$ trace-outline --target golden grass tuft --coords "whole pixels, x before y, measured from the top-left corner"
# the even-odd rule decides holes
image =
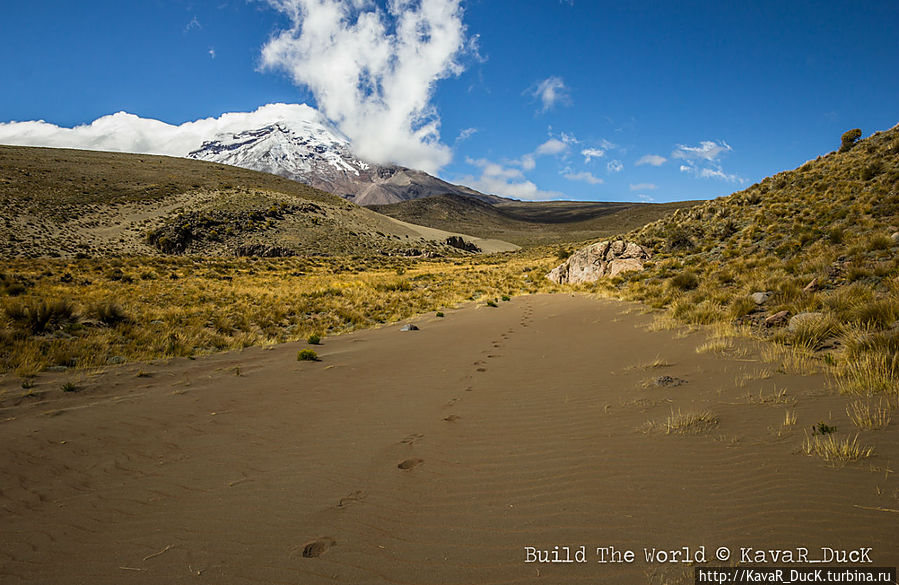
[[[822,435],[811,435],[807,433],[802,448],[802,452],[807,455],[820,457],[833,464],[842,465],[868,458],[874,455],[875,451],[873,447],[860,445],[858,441],[858,435],[841,439],[832,434]]]
[[[840,392],[845,394],[866,396],[881,395],[891,400],[899,399],[899,355],[866,354],[845,364],[837,373],[837,384]]]
[[[787,410],[785,412],[783,424],[784,427],[792,427],[796,425],[797,421],[797,416],[794,410]]]
[[[684,412],[679,409],[675,411],[672,409],[663,426],[665,434],[699,434],[709,432],[719,424],[719,419],[709,410]]]
[[[881,399],[876,403],[866,400],[854,400],[846,407],[847,414],[854,425],[858,428],[866,430],[876,430],[881,429],[889,425],[891,421],[892,407],[888,401]]]

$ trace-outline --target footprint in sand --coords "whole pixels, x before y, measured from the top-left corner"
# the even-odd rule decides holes
[[[350,504],[362,501],[366,495],[364,491],[360,490],[356,490],[348,494],[339,500],[337,506],[339,508],[343,508]]]
[[[305,558],[316,558],[320,556],[338,543],[331,537],[323,537],[307,543],[303,545],[302,556]]]
[[[413,445],[425,436],[417,433],[413,433],[405,437],[401,442],[403,444]]]
[[[460,419],[461,418],[457,415],[453,414],[443,418],[444,421],[449,422],[454,422]]]
[[[489,354],[488,353],[487,358],[497,358],[502,356],[495,354],[494,354]]]
[[[476,369],[476,371],[481,372],[486,372],[487,370],[487,369],[483,367],[480,367]]]
[[[424,462],[424,460],[419,458],[411,458],[403,461],[397,465],[397,468],[404,470],[410,470],[418,466]]]

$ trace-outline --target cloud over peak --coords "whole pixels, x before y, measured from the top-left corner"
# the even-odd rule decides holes
[[[204,141],[209,140],[222,133],[236,133],[251,129],[261,128],[277,122],[283,122],[289,125],[301,125],[305,123],[319,124],[327,127],[328,123],[318,111],[304,104],[268,104],[252,112],[225,113],[216,118],[207,118],[175,125],[122,112],[104,116],[88,124],[65,128],[41,120],[33,121],[0,123],[0,144],[70,148],[179,156],[184,156],[201,146]]]
[[[440,119],[431,101],[437,80],[459,74],[463,69],[459,60],[466,49],[466,30],[462,20],[461,0],[390,0],[385,10],[366,0],[267,0],[270,5],[290,19],[291,27],[273,36],[262,49],[261,63],[264,68],[285,71],[296,85],[307,88],[314,96],[318,108],[348,136],[360,157],[379,163],[395,162],[434,173],[451,160],[451,149],[440,142]]]

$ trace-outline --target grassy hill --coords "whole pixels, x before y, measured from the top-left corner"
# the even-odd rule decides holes
[[[886,392],[899,404],[899,173],[899,125],[811,161],[794,170],[776,174],[740,192],[680,211],[622,236],[652,249],[655,255],[643,273],[629,273],[597,286],[618,295],[668,309],[678,321],[690,323],[728,323],[744,326],[790,350],[788,363],[800,368],[803,360],[839,366],[840,385],[846,391],[864,394]],[[749,296],[757,292],[770,294],[760,305]],[[789,318],[805,313],[805,317],[789,322]]]
[[[172,157],[58,149],[0,146],[0,257],[19,257],[180,253],[215,256],[317,254],[402,254],[414,250],[455,254],[455,249],[440,242],[448,236],[397,222],[325,192],[274,175],[212,163]]]
[[[681,202],[661,204],[601,202],[525,202],[508,200],[491,204],[469,197],[448,194],[418,199],[387,205],[369,206],[376,211],[401,220],[450,231],[460,231],[487,238],[495,238],[526,246],[576,242],[609,236],[618,232],[644,225],[675,210],[692,206],[697,202]]]

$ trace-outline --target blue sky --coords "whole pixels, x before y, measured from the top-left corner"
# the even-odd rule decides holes
[[[403,64],[394,52],[416,49],[379,41],[378,34],[397,36],[396,24],[405,12],[426,12],[416,0],[370,3],[360,13],[378,14],[364,39],[352,36],[336,50],[323,49],[315,37],[281,34],[305,20],[291,17],[292,8],[347,7],[351,0],[223,0],[216,2],[149,0],[145,2],[12,2],[2,8],[0,66],[6,75],[0,98],[0,121],[42,120],[68,128],[120,111],[175,124],[281,102],[305,102],[326,113],[367,152],[380,147],[402,162],[417,161],[442,177],[488,191],[525,198],[665,201],[722,196],[836,148],[843,131],[860,126],[866,135],[899,123],[899,4],[892,2],[681,2],[675,3],[473,0],[423,0],[430,14],[427,57],[373,79],[385,93],[362,104],[346,103],[349,94],[327,77],[339,54],[368,55],[376,47]],[[358,23],[360,10],[349,10],[345,30]]]

